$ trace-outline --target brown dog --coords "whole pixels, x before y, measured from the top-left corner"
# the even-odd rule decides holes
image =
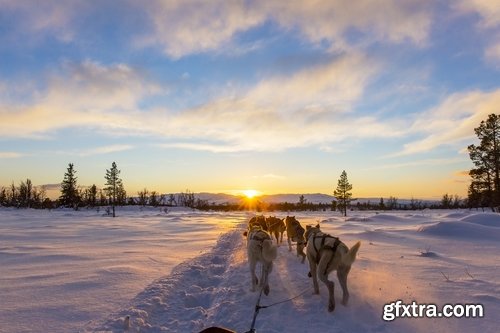
[[[268,227],[267,225],[265,216],[261,215],[257,216],[254,216],[250,219],[248,224],[250,229],[253,226],[260,226],[261,229],[267,231],[268,231]]]
[[[275,236],[278,246],[283,240],[283,235],[286,228],[285,224],[282,219],[280,219],[276,217],[271,217],[271,216],[266,218],[267,228],[267,229],[270,234]]]
[[[306,255],[304,252],[305,243],[304,232],[304,228],[300,224],[298,220],[296,220],[295,216],[286,216],[285,220],[287,235],[287,239],[289,247],[289,251],[292,251],[292,241],[297,242],[297,246],[296,250],[297,256],[302,256],[301,264],[305,262]]]
[[[350,271],[352,263],[355,261],[356,255],[362,243],[359,241],[350,249],[342,242],[337,238],[324,233],[320,229],[319,223],[316,227],[307,226],[305,236],[307,243],[307,256],[310,267],[310,273],[313,279],[314,293],[319,295],[318,278],[327,286],[329,293],[329,298],[328,311],[332,312],[335,308],[334,289],[334,282],[327,279],[330,272],[337,270],[337,276],[343,291],[342,305],[347,305],[349,294],[347,286],[347,277]]]

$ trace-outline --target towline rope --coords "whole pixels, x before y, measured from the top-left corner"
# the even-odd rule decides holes
[[[244,333],[256,333],[255,326],[256,319],[261,308],[262,309],[268,308],[270,307],[287,302],[291,301],[301,296],[311,289],[310,287],[305,290],[301,293],[291,298],[268,305],[261,306],[260,304],[260,300],[262,295],[263,289],[263,287],[262,287],[259,294],[255,308],[254,314],[250,330]]]

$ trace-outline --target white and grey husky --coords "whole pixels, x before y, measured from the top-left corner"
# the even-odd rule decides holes
[[[277,256],[277,248],[273,243],[271,236],[265,231],[258,226],[249,226],[249,230],[245,233],[247,237],[247,251],[251,277],[251,291],[255,291],[257,286],[261,287],[266,295],[268,295],[270,290],[269,285],[268,277],[273,267],[273,260],[275,260]],[[255,272],[258,261],[262,266],[260,281],[257,277]]]
[[[318,278],[327,286],[329,293],[329,300],[328,309],[331,313],[335,309],[334,288],[334,283],[328,279],[329,273],[335,270],[337,271],[337,276],[343,292],[342,304],[347,305],[349,294],[347,286],[347,277],[361,244],[359,241],[349,249],[347,246],[336,237],[331,236],[322,232],[318,223],[316,227],[306,226],[305,238],[307,242],[307,248],[306,253],[310,266],[310,275],[313,279],[314,293],[319,295]]]

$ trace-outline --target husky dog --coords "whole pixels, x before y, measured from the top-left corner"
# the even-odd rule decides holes
[[[304,232],[304,228],[300,225],[299,221],[295,219],[295,216],[287,216],[285,219],[287,235],[287,239],[289,247],[289,251],[292,252],[292,241],[297,242],[297,246],[296,250],[297,256],[302,256],[302,260],[301,263],[304,263],[306,256],[304,252],[305,243]]]
[[[305,235],[307,243],[307,248],[306,252],[310,267],[310,275],[313,279],[314,293],[319,295],[318,278],[327,286],[329,293],[329,298],[328,311],[332,312],[335,308],[334,289],[334,282],[327,279],[330,272],[337,270],[337,276],[343,291],[342,305],[347,305],[349,294],[347,286],[347,277],[361,244],[360,240],[350,249],[342,242],[337,238],[324,233],[320,229],[319,224],[314,227],[308,226]]]
[[[251,291],[255,291],[258,284],[261,287],[266,295],[268,295],[270,290],[269,285],[268,276],[273,267],[273,261],[277,256],[277,249],[272,240],[269,234],[258,226],[249,226],[249,229],[246,235],[247,237],[247,250],[251,276]],[[262,267],[261,274],[260,283],[255,273],[257,262],[261,262]]]
[[[250,219],[248,223],[249,227],[251,227],[255,225],[260,226],[260,228],[266,231],[268,231],[268,227],[267,225],[265,216],[261,215],[259,216],[254,216]]]
[[[285,224],[282,219],[276,218],[278,217],[273,217],[269,216],[266,220],[267,225],[267,229],[271,236],[274,234],[275,237],[278,245],[283,242],[283,235],[286,228]]]

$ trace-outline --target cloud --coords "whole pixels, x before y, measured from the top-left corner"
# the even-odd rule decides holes
[[[19,158],[25,156],[25,154],[20,153],[16,152],[12,152],[0,151],[0,159],[8,159]]]
[[[66,128],[88,128],[112,135],[133,136],[148,135],[167,139],[171,142],[165,147],[223,152],[252,151],[279,151],[291,148],[308,146],[331,147],[346,140],[359,140],[376,137],[395,137],[402,133],[396,123],[389,121],[379,121],[376,117],[356,114],[353,106],[363,95],[365,87],[380,70],[380,65],[359,54],[352,53],[334,58],[328,63],[305,69],[288,76],[277,76],[264,79],[245,91],[233,91],[228,94],[217,97],[198,107],[181,110],[144,107],[149,97],[165,92],[142,73],[126,65],[118,64],[106,66],[90,61],[79,64],[65,64],[58,75],[51,74],[45,91],[37,92],[31,104],[21,106],[9,104],[0,106],[0,135],[4,137],[49,137],[58,130]]]
[[[134,148],[134,146],[130,145],[108,145],[110,146],[105,146],[97,147],[80,151],[69,153],[72,154],[82,156],[87,156],[96,155],[107,154],[115,152],[119,152],[129,150]]]
[[[497,1],[485,0],[460,0],[453,4],[456,11],[462,14],[475,14],[479,16],[479,22],[477,28],[482,34],[488,34],[489,37],[487,43],[484,54],[487,62],[491,63],[495,67],[500,68],[500,6]]]
[[[426,44],[431,24],[431,1],[413,0],[402,1],[394,0],[362,0],[346,2],[341,0],[297,1],[265,0],[248,1],[238,0],[234,1],[216,0],[205,2],[185,0],[169,1],[156,0],[143,4],[152,19],[153,25],[152,32],[137,39],[136,44],[140,46],[159,46],[163,48],[164,53],[173,58],[179,58],[189,54],[213,51],[232,43],[240,33],[259,27],[268,22],[272,22],[284,31],[296,33],[304,39],[318,45],[327,42],[334,49],[347,49],[353,43],[350,34],[356,34],[361,43],[384,42],[399,43],[408,41],[417,45]]]
[[[362,139],[370,137],[397,137],[401,131],[389,121],[381,123],[376,117],[357,115],[353,110],[353,105],[363,94],[365,87],[378,70],[378,65],[359,55],[351,55],[334,59],[329,63],[300,71],[290,76],[270,78],[263,80],[247,91],[227,97],[218,98],[196,108],[186,110],[168,118],[162,132],[175,137],[196,138],[212,138],[211,144],[182,144],[182,148],[203,149],[214,151],[279,151],[294,147],[301,147],[317,145],[323,146],[327,143],[337,143],[347,139]]]
[[[44,189],[44,190],[51,191],[57,191],[61,190],[61,184],[59,183],[55,184],[46,184],[40,185],[38,186]]]
[[[185,149],[190,150],[207,151],[215,153],[228,153],[237,152],[241,151],[241,147],[222,144],[195,143],[179,142],[178,143],[158,144],[156,146],[163,148]]]
[[[440,105],[418,115],[418,119],[413,124],[408,132],[423,136],[422,139],[416,140],[404,145],[404,150],[398,155],[404,155],[425,152],[429,151],[439,146],[448,145],[459,147],[469,143],[475,137],[474,130],[489,114],[498,113],[498,105],[500,105],[500,89],[489,92],[475,91],[453,94],[445,99]]]
[[[500,7],[497,2],[489,0],[459,0],[453,4],[456,10],[463,13],[477,13],[480,17],[480,24],[479,22],[481,28],[492,28],[496,27],[500,25]]]
[[[487,61],[497,68],[500,69],[500,32],[499,32],[496,39],[488,45],[485,51],[485,56]]]
[[[0,104],[0,116],[3,120],[0,124],[0,132],[2,137],[45,137],[57,129],[76,127],[94,127],[109,130],[123,129],[141,131],[140,116],[137,112],[139,102],[146,96],[160,92],[159,88],[145,79],[139,72],[126,65],[120,64],[104,66],[92,61],[86,61],[80,64],[68,63],[64,65],[62,73],[54,73],[48,78],[46,91],[37,91],[33,96],[33,102],[27,105],[17,104]]]
[[[30,0],[21,1],[0,0],[0,10],[5,17],[13,18],[8,23],[12,42],[41,38],[55,38],[64,43],[75,42],[86,39],[89,30],[102,28],[102,22],[95,19],[113,7],[113,19],[117,20],[116,26],[128,41],[138,47],[159,47],[168,57],[177,58],[196,53],[209,52],[231,54],[251,51],[261,46],[261,40],[248,44],[237,40],[239,35],[270,23],[282,31],[292,34],[317,45],[327,43],[334,50],[350,48],[353,44],[369,44],[375,42],[399,43],[407,41],[420,46],[427,42],[431,24],[433,2],[429,0],[360,0],[348,2],[341,0],[293,1],[269,0],[234,0],[230,1],[222,0],[201,1],[195,0],[152,0],[144,2],[123,1],[118,5],[113,2],[74,0],[69,1],[49,0],[40,1]],[[132,36],[131,21],[135,31],[149,31],[136,36]]]
[[[398,169],[410,167],[425,166],[440,166],[449,164],[462,163],[464,159],[458,158],[451,159],[447,158],[441,159],[428,159],[397,163],[379,165],[377,166],[367,168],[364,170],[375,170],[394,169]]]
[[[263,7],[269,11],[269,15],[283,26],[289,29],[296,28],[311,41],[318,42],[326,40],[332,43],[344,44],[348,43],[350,29],[361,33],[371,41],[386,41],[399,43],[405,41],[409,41],[419,45],[426,42],[431,22],[430,1],[408,1],[386,0],[382,1],[364,0],[348,2],[340,0],[329,0],[310,2],[300,1],[296,2],[292,1],[286,2],[276,0],[274,1],[262,1]]]
[[[90,5],[86,1],[80,0],[65,1],[53,0],[38,1],[34,0],[19,1],[11,0],[0,0],[0,10],[5,17],[11,18],[20,23],[11,28],[12,38],[15,43],[21,40],[26,44],[26,41],[35,37],[54,37],[60,41],[67,43],[73,41],[78,30],[75,24],[78,17],[84,13],[88,13]]]
[[[454,176],[461,177],[470,177],[469,170],[459,170],[454,173]]]
[[[255,175],[251,178],[258,179],[275,180],[283,180],[287,178],[285,176],[277,175],[270,173],[269,174],[259,175]]]
[[[154,27],[153,33],[138,39],[135,43],[140,46],[151,45],[160,45],[166,54],[174,58],[178,58],[188,54],[215,50],[220,46],[229,42],[236,33],[247,30],[262,23],[265,18],[263,14],[246,6],[244,1],[233,1],[215,0],[207,2],[203,1],[175,1],[151,1],[147,4],[143,4],[151,17]]]

